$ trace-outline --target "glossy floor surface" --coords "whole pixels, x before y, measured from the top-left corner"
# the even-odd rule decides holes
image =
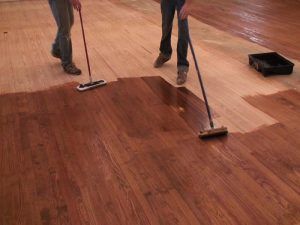
[[[225,31],[259,44],[292,58],[300,60],[300,47],[299,43],[300,29],[300,2],[293,0],[284,1],[280,0],[254,0],[250,1],[222,0],[207,1],[203,0],[194,0],[194,4],[192,12],[193,16],[203,22]]]
[[[151,225],[198,224],[300,225],[300,178],[299,133],[300,82],[299,61],[292,59],[295,64],[294,73],[289,76],[264,77],[248,66],[248,54],[272,50],[241,38],[206,24],[200,19],[189,18],[191,33],[205,83],[216,124],[227,126],[230,132],[229,137],[205,141],[198,139],[197,134],[200,129],[208,127],[207,119],[195,69],[191,67],[185,87],[176,87],[176,56],[161,69],[153,69],[153,62],[158,54],[158,46],[161,34],[160,7],[155,1],[107,0],[100,1],[88,0],[83,2],[83,16],[94,79],[107,79],[108,86],[80,94],[74,89],[79,82],[87,82],[88,78],[78,15],[75,13],[75,24],[72,31],[74,61],[83,71],[83,76],[73,77],[64,74],[58,61],[50,56],[49,51],[55,32],[55,24],[46,1],[36,1],[0,2],[0,224],[9,225],[22,224],[26,225],[55,224]],[[172,38],[175,50],[177,40],[177,27],[175,22]],[[225,18],[216,16],[214,20],[221,24],[226,22]],[[236,11],[246,4],[235,0]],[[271,0],[258,3],[269,9]],[[219,6],[228,8],[229,0]],[[293,38],[286,37],[286,42],[293,42]],[[219,1],[209,1],[213,5]],[[228,23],[232,21],[228,15]],[[270,31],[268,35],[276,35]]]
[[[1,224],[107,224],[111,225],[130,224],[209,224],[291,225],[300,223],[299,134],[299,114],[300,100],[298,92],[289,91],[269,96],[252,97],[246,100],[282,121],[278,124],[247,134],[231,134],[226,138],[204,141],[197,138],[197,132],[206,121],[203,103],[195,96],[184,88],[176,89],[159,77],[121,79],[102,88],[84,93],[79,93],[73,89],[74,83],[38,92],[1,95],[0,102],[1,128],[0,132],[2,139],[0,172],[1,193],[0,214]]]

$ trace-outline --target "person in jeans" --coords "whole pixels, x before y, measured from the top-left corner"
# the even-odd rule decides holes
[[[58,29],[56,37],[53,44],[52,43],[52,48],[51,52],[52,56],[60,59],[63,68],[66,73],[73,75],[81,75],[81,70],[76,67],[72,60],[72,51],[71,32],[71,28],[74,22],[73,8],[77,10],[81,10],[81,5],[80,0],[49,0],[49,4],[53,15],[55,19]]]
[[[171,40],[173,21],[175,12],[177,9],[178,25],[178,32],[177,55],[177,70],[178,68],[177,84],[180,85],[184,84],[187,78],[187,74],[189,69],[189,63],[187,59],[188,43],[188,32],[184,23],[190,13],[190,8],[191,0],[161,0],[162,27],[162,36],[160,46],[160,53],[154,64],[154,67],[157,68],[161,67],[166,62],[170,60],[172,53]]]

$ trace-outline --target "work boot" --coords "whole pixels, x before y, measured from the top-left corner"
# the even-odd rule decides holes
[[[176,80],[177,85],[181,85],[185,83],[187,79],[188,67],[186,66],[181,66],[183,67],[178,67],[178,71],[177,82]]]
[[[76,67],[74,63],[70,63],[70,64],[63,66],[64,71],[69,74],[74,75],[81,75],[81,70]]]
[[[157,68],[162,67],[164,63],[170,60],[171,58],[171,56],[167,56],[162,53],[160,53],[158,57],[154,63],[154,67]]]

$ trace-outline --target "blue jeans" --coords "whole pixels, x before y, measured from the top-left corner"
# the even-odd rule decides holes
[[[69,0],[49,0],[49,3],[51,10],[56,22],[58,28],[56,37],[53,44],[52,45],[52,52],[58,55],[60,55],[62,65],[64,66],[69,64],[72,63],[72,51],[71,32],[71,28],[74,22],[73,8]]]
[[[179,18],[179,13],[181,9],[185,2],[185,0],[161,0],[162,27],[162,37],[160,45],[160,52],[167,56],[171,56],[172,54],[171,39],[172,29],[175,12],[177,9],[178,27],[178,33],[177,54],[177,67],[189,67],[189,62],[187,61],[188,43],[188,33],[184,24],[184,21]]]

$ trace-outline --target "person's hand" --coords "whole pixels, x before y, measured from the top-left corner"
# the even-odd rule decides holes
[[[188,19],[186,18],[190,15],[191,11],[190,3],[188,2],[186,2],[182,7],[180,11],[180,12],[179,16],[181,20]]]
[[[70,0],[71,3],[74,9],[78,11],[81,10],[81,4],[80,0]]]

